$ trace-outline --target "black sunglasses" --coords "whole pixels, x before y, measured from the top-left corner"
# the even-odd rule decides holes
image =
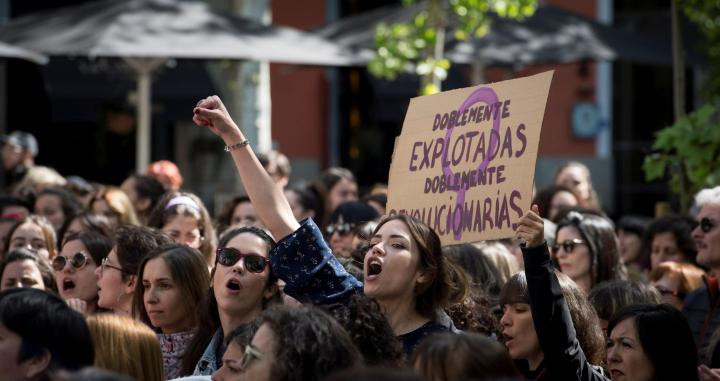
[[[354,225],[355,224],[346,223],[342,223],[340,224],[330,225],[326,227],[326,232],[328,236],[332,236],[336,231],[340,236],[345,236],[349,234],[353,231]]]
[[[703,217],[700,221],[699,225],[702,232],[707,233],[711,231],[717,225],[716,221],[707,217]]]
[[[79,270],[83,268],[88,262],[88,258],[83,252],[78,252],[71,257],[67,257],[59,255],[53,258],[52,262],[52,266],[55,271],[62,271],[65,267],[68,261],[74,269]]]
[[[557,243],[554,245],[552,247],[553,252],[557,253],[561,247],[562,247],[565,252],[569,253],[573,252],[577,244],[578,245],[586,243],[582,240],[576,238],[574,239],[569,239],[562,242],[561,243]]]
[[[255,273],[262,273],[270,262],[268,258],[255,254],[245,254],[236,249],[228,247],[223,248],[218,248],[217,253],[216,262],[226,266],[233,266],[241,259],[243,259],[243,263],[246,270]]]

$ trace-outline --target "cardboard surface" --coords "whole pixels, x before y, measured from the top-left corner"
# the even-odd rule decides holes
[[[512,237],[517,223],[531,203],[533,180],[541,128],[553,73],[549,71],[537,75],[490,84],[454,90],[411,99],[401,134],[396,140],[389,176],[388,214],[404,213],[409,214],[430,226],[441,238],[443,245]]]

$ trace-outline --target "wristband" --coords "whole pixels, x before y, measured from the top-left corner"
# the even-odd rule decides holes
[[[224,149],[227,153],[228,152],[245,147],[246,146],[250,143],[249,142],[247,139],[243,141],[242,142],[231,145],[226,145]]]

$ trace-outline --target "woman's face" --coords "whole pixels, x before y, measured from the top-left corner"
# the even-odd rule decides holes
[[[250,357],[246,362],[244,371],[241,375],[240,380],[257,381],[269,381],[271,378],[271,372],[276,362],[275,356],[276,350],[276,336],[268,324],[262,324],[253,337],[251,344],[254,353],[245,355]]]
[[[406,224],[400,220],[391,220],[381,226],[377,232],[370,240],[371,247],[364,257],[364,279],[365,283],[364,290],[365,295],[380,300],[403,300],[407,298],[414,298],[414,292],[416,285],[425,280],[425,276],[419,269],[420,260],[416,245]]]
[[[53,253],[49,253],[47,243],[41,227],[31,222],[25,222],[16,229],[10,238],[10,244],[9,249],[11,250],[21,248],[25,248],[34,252],[48,260],[55,254]]]
[[[153,327],[159,328],[164,333],[176,333],[191,330],[193,322],[193,315],[187,306],[187,298],[184,298],[178,285],[174,279],[165,259],[159,257],[150,260],[145,264],[142,281],[144,306]]]
[[[252,226],[256,227],[263,228],[263,225],[256,213],[254,207],[251,202],[241,202],[235,206],[232,216],[231,221],[231,225],[243,227],[248,227]]]
[[[65,300],[75,298],[83,300],[90,304],[94,304],[98,297],[98,292],[97,279],[95,273],[97,266],[89,252],[82,242],[76,239],[65,243],[59,255],[65,258],[65,266],[59,271],[55,270],[56,283],[61,297]],[[72,267],[73,257],[79,253],[85,257],[85,265],[79,269]]]
[[[59,231],[65,222],[66,217],[62,209],[62,203],[59,196],[52,194],[44,194],[37,198],[34,208],[34,213],[43,216],[52,224],[56,232]]]
[[[162,231],[169,235],[176,243],[185,245],[195,249],[199,249],[201,242],[201,233],[198,224],[198,220],[190,216],[180,215],[176,215],[169,220],[162,228]]]
[[[611,376],[613,381],[649,381],[654,379],[654,366],[646,355],[642,347],[637,331],[634,318],[629,318],[622,321],[615,326],[610,334],[607,351],[607,361]]]
[[[569,207],[575,206],[578,204],[575,194],[565,191],[560,191],[555,194],[552,198],[550,207],[548,213],[548,219],[553,220],[560,210]]]
[[[638,259],[641,253],[642,245],[642,240],[640,236],[632,232],[626,231],[623,228],[618,230],[619,247],[621,256],[623,263],[629,264]]]
[[[245,267],[243,258],[231,266],[226,266],[216,262],[215,272],[213,278],[213,290],[220,311],[237,316],[253,317],[260,313],[264,299],[268,299],[276,292],[275,288],[267,286],[269,275],[269,265],[260,273],[249,272]],[[239,233],[228,242],[227,246],[238,250],[244,254],[253,254],[268,258],[268,244],[255,234],[251,233]]]
[[[342,216],[339,216],[337,221],[332,224],[333,232],[329,237],[329,243],[333,254],[339,257],[350,257],[353,249],[353,233],[350,225],[343,222]]]
[[[581,205],[586,201],[590,199],[591,187],[585,172],[581,167],[575,166],[569,166],[561,171],[556,178],[555,184],[561,185],[573,191],[578,200]]]
[[[660,279],[651,283],[656,288],[661,295],[663,303],[666,303],[671,305],[679,310],[682,310],[684,301],[679,292],[681,288],[681,275],[667,270]]]
[[[99,307],[111,309],[117,309],[122,305],[123,299],[127,299],[129,295],[131,295],[134,288],[132,285],[132,279],[128,275],[128,279],[123,280],[123,273],[116,253],[116,249],[114,246],[105,261],[105,266],[100,266],[96,269],[97,285],[99,289],[98,293],[99,297],[98,302]]]
[[[570,226],[563,226],[557,233],[557,238],[556,242],[559,248],[555,255],[559,264],[561,271],[577,282],[577,280],[590,275],[591,255],[587,245],[582,238],[577,228]],[[570,242],[570,245],[562,245],[566,242]],[[576,243],[581,241],[584,243]]]
[[[103,215],[107,217],[110,224],[113,228],[120,225],[120,216],[117,212],[110,208],[107,202],[103,199],[98,199],[93,202],[91,209],[93,213]]]
[[[654,235],[651,242],[651,269],[653,269],[659,264],[663,262],[670,261],[683,262],[684,258],[683,254],[679,251],[674,234],[670,232],[662,232]]]
[[[357,184],[353,181],[343,178],[332,187],[328,193],[328,198],[329,212],[333,211],[341,204],[345,202],[356,201],[358,200],[358,193]]]
[[[503,314],[500,322],[502,326],[502,332],[510,357],[516,360],[524,359],[526,360],[538,358],[542,353],[535,329],[529,304],[525,303],[511,303],[503,306]]]
[[[0,291],[13,288],[23,288],[21,287],[35,288],[45,290],[45,287],[42,275],[37,265],[33,260],[26,259],[22,260],[14,261],[6,265],[0,280]]]

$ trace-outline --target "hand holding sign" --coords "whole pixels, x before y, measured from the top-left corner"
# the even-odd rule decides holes
[[[421,220],[436,231],[444,244],[449,244],[512,237],[524,210],[529,208],[540,131],[553,72],[547,72],[530,77],[451,91],[411,100],[401,135],[397,139],[390,172],[388,206],[389,214],[404,213]]]

